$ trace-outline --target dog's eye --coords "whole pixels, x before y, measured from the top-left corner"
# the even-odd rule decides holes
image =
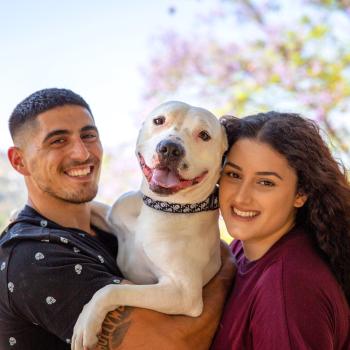
[[[153,119],[153,123],[156,125],[160,125],[164,124],[165,121],[165,117],[163,116],[158,116],[157,118]]]
[[[209,141],[211,138],[207,131],[204,130],[200,132],[198,136],[204,141]]]

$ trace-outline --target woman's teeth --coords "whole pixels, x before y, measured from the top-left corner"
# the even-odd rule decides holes
[[[243,211],[236,209],[238,208],[233,207],[233,212],[237,215],[241,217],[246,217],[244,218],[253,217],[259,214],[257,213],[259,212],[251,211]]]
[[[79,169],[74,169],[67,171],[67,174],[70,176],[75,177],[84,176],[88,175],[91,171],[91,167],[85,167],[87,168]]]

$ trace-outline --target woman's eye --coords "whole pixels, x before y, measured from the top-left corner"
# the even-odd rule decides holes
[[[227,171],[229,172],[225,172],[225,175],[229,177],[234,179],[238,179],[240,178],[239,174],[236,174],[238,173]]]
[[[204,141],[209,141],[211,138],[208,132],[204,130],[202,130],[199,134],[198,136]]]
[[[158,117],[153,119],[153,124],[159,126],[157,125],[161,125],[164,124],[165,120],[165,117],[163,116],[158,116]]]
[[[260,180],[259,183],[260,184],[267,187],[272,187],[276,185],[272,182],[273,181],[268,180]]]

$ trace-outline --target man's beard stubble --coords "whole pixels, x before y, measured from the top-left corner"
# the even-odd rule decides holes
[[[64,174],[66,169],[70,167],[81,166],[90,164],[94,164],[95,169],[93,170],[98,172],[96,182],[92,184],[88,184],[84,188],[84,184],[76,191],[72,190],[70,191],[66,190],[60,186],[57,190],[57,186],[50,181],[50,179],[40,176],[43,174],[33,172],[32,177],[37,186],[41,191],[54,198],[66,203],[75,204],[81,204],[86,203],[92,201],[96,197],[98,189],[98,184],[100,172],[100,163],[99,159],[91,155],[87,161],[81,162],[72,161],[71,164],[67,164],[59,168],[57,171]],[[33,169],[40,166],[37,165],[37,159],[33,163]]]
[[[74,204],[80,204],[92,201],[95,197],[97,193],[98,189],[98,186],[96,185],[92,188],[84,189],[84,188],[80,190],[73,193],[69,193],[69,192],[63,190],[59,192],[54,190],[48,186],[45,187],[38,184],[40,189],[44,192],[53,197],[67,203]]]

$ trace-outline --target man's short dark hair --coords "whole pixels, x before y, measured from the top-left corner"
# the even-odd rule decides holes
[[[29,121],[35,120],[37,115],[57,107],[67,105],[77,105],[87,109],[92,117],[92,113],[88,104],[81,96],[68,89],[51,88],[40,90],[35,92],[18,104],[12,113],[9,119],[9,128],[12,139],[21,127]]]

